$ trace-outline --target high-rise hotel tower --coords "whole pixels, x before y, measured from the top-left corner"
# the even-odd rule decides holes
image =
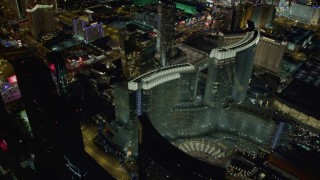
[[[242,40],[237,43],[217,49],[213,49],[210,54],[210,58],[209,62],[207,84],[206,82],[205,103],[211,106],[216,107],[221,106],[230,99],[240,102],[245,99],[249,83],[249,81],[253,65],[253,60],[255,53],[256,47],[259,40],[260,34],[259,30],[252,30],[254,31],[247,32],[245,36]]]
[[[159,6],[158,11],[159,15],[158,24],[158,28],[160,32],[161,39],[160,46],[160,62],[162,66],[166,66],[168,64],[168,60],[170,59],[172,55],[172,51],[174,43],[174,36],[175,22],[175,18],[176,8],[174,3],[168,0],[161,0]]]

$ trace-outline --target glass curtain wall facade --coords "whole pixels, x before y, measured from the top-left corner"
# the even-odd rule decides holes
[[[174,141],[178,139],[185,138],[205,136],[216,138],[222,135],[227,138],[236,139],[237,138],[254,143],[268,149],[271,146],[276,127],[276,123],[269,118],[262,118],[236,107],[225,109],[218,106],[209,106],[205,103],[201,105],[198,104],[196,99],[191,100],[185,97],[194,97],[194,90],[198,73],[190,67],[190,72],[167,67],[144,75],[130,82],[128,86],[130,91],[133,95],[130,99],[130,121],[134,122],[137,120],[134,116],[143,112],[147,114],[152,124],[161,135],[170,141]],[[228,94],[231,95],[231,88]],[[220,92],[225,89],[219,89]],[[177,72],[179,75],[175,76]]]
[[[254,144],[255,147],[270,148],[277,145],[278,141],[273,140],[276,133],[278,140],[277,126],[276,122],[270,117],[262,117],[259,113],[255,113],[244,108],[239,108],[236,103],[230,104],[225,109],[222,105],[232,98],[237,102],[244,99],[246,92],[246,87],[250,77],[255,47],[259,38],[259,31],[255,31],[247,33],[246,37],[239,42],[224,49],[219,49],[213,50],[214,55],[210,57],[208,65],[208,74],[201,73],[204,69],[195,67],[189,64],[182,64],[169,66],[158,69],[142,75],[128,83],[127,91],[124,85],[122,88],[115,87],[116,114],[117,118],[128,124],[128,126],[132,131],[133,143],[137,140],[137,131],[138,115],[146,114],[154,127],[159,133],[163,137],[170,142],[174,143],[184,139],[201,138],[207,138],[213,141],[226,142],[230,139],[235,144],[248,143]],[[198,80],[200,75],[206,79],[206,91],[199,91]],[[204,99],[198,99],[198,92],[203,92]],[[238,84],[235,83],[237,77]],[[244,88],[239,90],[239,86]]]
[[[160,53],[161,65],[165,67],[168,63],[169,58],[170,59],[172,55],[172,51],[174,43],[174,36],[175,22],[175,18],[176,8],[174,3],[168,0],[163,0],[161,1],[160,1],[158,10],[159,14],[158,24],[158,28],[160,31],[161,40],[160,45]]]
[[[221,107],[224,103],[228,101],[229,97],[237,102],[241,102],[245,99],[248,87],[250,77],[253,65],[253,61],[257,44],[259,40],[260,34],[258,30],[254,30],[246,33],[245,37],[237,43],[217,49],[213,49],[210,54],[208,73],[207,84],[205,95],[205,103],[213,107]]]
[[[209,64],[208,71],[208,75],[206,84],[205,97],[205,103],[210,106],[213,107],[222,107],[224,103],[228,101],[230,99],[233,85],[234,83],[235,65],[235,61],[234,57],[230,57],[232,58],[221,59],[223,60],[214,59],[210,59]]]
[[[140,93],[139,91],[128,91],[127,84],[127,83],[122,83],[124,84],[119,84],[115,85],[114,90],[115,88],[115,96],[116,102],[115,100],[116,118],[117,120],[124,124],[125,129],[129,130],[130,142],[127,142],[128,144],[132,149],[131,149],[133,156],[137,156],[138,151],[137,147],[138,139],[138,126],[137,122],[138,116],[138,112],[139,112],[137,108],[138,106],[139,96],[136,95]]]
[[[243,101],[244,100],[246,96],[250,78],[253,66],[253,61],[255,53],[256,48],[256,44],[253,45],[245,49],[238,52],[237,51],[235,62],[235,82],[232,94],[233,99],[239,102]]]

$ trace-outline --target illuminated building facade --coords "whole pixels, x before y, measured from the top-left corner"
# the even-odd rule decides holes
[[[12,102],[20,98],[21,96],[17,81],[16,75],[12,75],[5,81],[4,82],[0,80],[0,94],[2,97],[5,104]]]
[[[238,29],[245,29],[247,24],[247,20],[251,20],[251,17],[252,19],[254,13],[254,9],[255,9],[253,4],[247,3],[245,4],[239,4],[238,7],[238,13],[240,13],[239,16],[235,16],[240,19],[236,19],[235,21],[237,25],[238,24],[237,30]]]
[[[212,29],[216,29],[223,30],[223,29],[228,30],[234,30],[235,24],[237,22],[233,22],[238,18],[236,16],[238,15],[239,17],[239,12],[237,15],[236,6],[225,7],[217,9],[216,6],[214,6],[212,11],[214,11],[213,16],[214,18],[212,18],[211,23],[209,20],[209,24],[210,24]],[[216,18],[214,17],[218,15],[217,14],[221,14],[221,17]],[[206,23],[207,25],[207,22]]]
[[[158,179],[225,179],[226,169],[220,164],[210,164],[199,159],[192,157],[192,155],[185,152],[175,146],[170,142],[159,134],[156,127],[155,128],[146,114],[145,114],[138,119],[141,125],[139,148],[139,177],[142,179],[151,179],[155,177]]]
[[[170,110],[174,105],[178,103],[181,98],[186,100],[186,97],[180,97],[180,91],[186,91],[180,87],[178,79],[182,73],[189,73],[194,71],[193,66],[187,64],[181,65],[171,66],[167,68],[162,68],[161,73],[157,73],[158,70],[154,70],[147,73],[129,82],[128,84],[115,86],[115,99],[116,119],[124,124],[130,131],[131,141],[131,145],[133,150],[133,154],[137,156],[138,150],[137,144],[138,142],[138,131],[137,127],[138,123],[138,116],[143,114],[141,112],[146,112],[156,119],[160,119],[157,121],[157,125],[164,129],[169,125],[167,124],[160,124],[161,120],[165,121],[168,117],[166,112]],[[161,93],[165,91],[168,93],[166,96],[162,96]],[[163,84],[163,86],[158,86],[159,84]],[[185,79],[186,83],[189,80]],[[159,103],[152,103],[157,101]],[[195,74],[192,75],[196,78]],[[195,83],[195,78],[193,78],[193,79]],[[158,98],[160,96],[163,98]]]
[[[254,57],[254,66],[267,70],[276,74],[279,72],[280,68],[280,64],[283,58],[284,53],[286,49],[287,43],[288,42],[277,40],[276,40],[263,36],[261,36],[257,46],[256,53]]]
[[[154,68],[155,66],[155,62],[156,44],[157,40],[156,38],[156,34],[151,27],[142,25],[138,23],[130,23],[125,25],[122,29],[120,39],[120,46],[122,51],[121,55],[124,69],[124,74],[127,79],[132,79]]]
[[[210,61],[209,65],[209,69],[208,76],[213,78],[212,79],[208,78],[207,80],[207,84],[211,82],[208,82],[213,80],[212,85],[206,86],[206,96],[205,98],[207,102],[207,104],[211,104],[212,106],[216,106],[218,105],[223,106],[223,104],[229,100],[232,91],[234,75],[235,64],[234,59],[230,58],[220,62],[218,61]]]
[[[16,100],[20,98],[21,96],[17,81],[17,78],[14,71],[12,66],[7,60],[1,59],[0,60],[0,96],[1,96],[4,103],[5,104],[7,104]]]
[[[57,0],[17,0],[20,2],[21,6],[23,12],[25,12],[28,7],[31,6],[36,3],[36,4],[47,5],[52,5],[55,12],[56,11],[58,10]]]
[[[247,86],[251,72],[253,57],[260,34],[258,30],[254,30],[245,34],[243,39],[236,43],[223,48],[213,49],[209,57],[194,65],[188,64],[181,64],[171,65],[146,73],[115,89],[116,120],[129,123],[132,130],[140,132],[138,139],[134,134],[135,140],[139,142],[139,161],[141,169],[140,174],[142,178],[154,177],[152,176],[171,178],[185,178],[187,173],[190,177],[214,178],[223,176],[225,172],[221,168],[221,161],[234,152],[234,148],[243,149],[250,149],[250,152],[256,152],[260,149],[276,148],[281,140],[284,125],[278,125],[269,115],[261,115],[261,112],[255,112],[235,103],[225,103],[232,99],[240,103],[247,94]],[[205,171],[205,168],[194,168],[199,167],[217,168],[216,174]],[[175,155],[175,158],[170,159],[170,153]],[[192,161],[193,167],[189,166]],[[183,168],[185,174],[181,173]]]
[[[253,65],[253,61],[256,50],[256,46],[259,40],[260,36],[260,34],[258,30],[254,30],[256,31],[248,33],[247,34],[245,42],[240,42],[243,43],[229,48],[237,51],[235,57],[235,70],[234,83],[235,83],[233,88],[232,97],[235,101],[240,102],[241,102],[245,99],[251,74]]]
[[[134,16],[135,20],[136,20],[140,21],[148,25],[155,27],[157,27],[157,25],[158,21],[157,23],[158,14],[154,12],[149,12],[143,9],[141,9],[135,12],[135,18]]]
[[[219,165],[220,160],[231,154],[235,147],[242,149],[248,148],[247,144],[251,144],[249,149],[256,152],[260,148],[269,148],[278,143],[277,139],[281,139],[281,133],[277,133],[277,124],[270,117],[264,118],[259,117],[252,113],[246,111],[246,108],[232,106],[228,108],[212,107],[207,105],[202,97],[194,98],[194,89],[197,89],[197,70],[194,66],[186,64],[165,67],[153,72],[145,74],[129,82],[128,87],[131,92],[136,95],[135,104],[131,109],[138,115],[144,114],[139,119],[141,124],[139,138],[139,154],[141,171],[140,172],[141,177],[146,178],[155,176],[175,179],[188,177],[199,178],[214,178],[223,179],[224,173],[221,163]],[[212,169],[216,169],[215,174],[205,171],[206,167]],[[162,95],[165,91],[166,96]]]
[[[92,23],[89,25],[84,27],[85,35],[85,40],[86,42],[90,42],[96,40],[96,39],[104,37],[104,35],[103,24],[101,23]]]
[[[140,61],[139,65],[138,65],[140,68],[140,72],[138,73],[142,74],[147,72],[150,70],[154,69],[156,65],[155,64],[156,43],[156,40],[155,33],[151,32],[145,32],[144,36],[139,38],[137,44],[138,42],[138,61]]]
[[[39,0],[41,1],[38,0],[37,2],[38,4],[51,5],[53,6],[54,11],[57,11],[58,9],[57,0]]]
[[[120,40],[120,46],[122,51],[121,54],[122,57],[121,57],[123,69],[123,72],[125,76],[127,79],[131,79],[134,77],[139,76],[139,68],[137,65],[138,61],[136,61],[137,53],[136,54],[137,44],[137,32],[135,26],[133,27],[135,28],[126,28],[125,30],[121,31]]]
[[[237,33],[231,33],[231,34],[219,32],[218,37],[218,47],[222,47],[231,45],[236,43],[240,41],[245,37],[245,33],[241,32]]]
[[[32,34],[35,38],[40,38],[40,36],[46,33],[54,33],[55,31],[55,27],[53,14],[54,12],[53,5],[42,5],[38,4],[33,7],[34,8],[28,9],[26,10],[28,14],[30,23],[30,27]]]
[[[160,32],[161,39],[160,42],[160,62],[162,66],[167,66],[168,62],[172,56],[172,51],[174,43],[174,37],[175,21],[175,17],[176,9],[175,4],[171,1],[167,0],[163,0],[159,2],[158,11],[159,15],[158,22],[158,29]]]
[[[291,7],[291,11],[289,15],[289,18],[297,21],[301,23],[310,24],[317,24],[320,16],[320,10],[319,8],[305,5],[296,3],[294,3]]]
[[[85,35],[83,29],[88,23],[88,21],[77,18],[76,18],[72,20],[73,32],[75,36],[81,36],[83,37]]]
[[[86,43],[88,43],[100,38],[104,37],[103,23],[99,22],[101,23],[96,22],[92,23],[91,24],[90,20],[86,20],[78,18],[75,19],[74,18],[72,23],[74,35],[77,36],[83,37]]]
[[[18,0],[3,0],[2,5],[2,11],[4,15],[4,18],[7,20],[19,20],[21,17],[21,12],[22,14],[20,7],[19,9],[19,4]]]
[[[128,87],[127,84],[119,84],[115,86],[115,97],[117,100],[115,101],[116,115],[116,120],[122,123],[127,130],[128,128],[129,134],[129,141],[124,143],[125,144],[121,147],[126,154],[131,156],[134,157],[138,157],[138,145],[137,147],[138,139],[138,128],[137,130],[138,124],[137,119],[138,115],[137,106],[137,102],[138,94],[128,91]]]
[[[234,8],[231,27],[232,30],[245,29],[247,25],[247,21],[249,20],[253,21],[256,28],[260,28],[267,24],[268,23],[272,22],[275,15],[275,7],[274,5],[270,5],[264,4],[258,5],[250,3],[246,3],[244,4],[240,4]]]
[[[129,119],[124,121],[125,123],[130,119],[134,119],[142,112],[146,112],[151,120],[156,119],[158,120],[152,123],[164,132],[173,126],[169,124],[163,123],[166,119],[170,119],[177,115],[183,111],[172,111],[177,106],[199,106],[195,99],[202,99],[203,102],[210,107],[220,107],[231,99],[240,102],[245,99],[252,67],[255,48],[260,36],[258,29],[246,34],[242,41],[226,47],[212,50],[207,67],[207,71],[205,83],[205,91],[199,94],[197,72],[193,66],[186,64],[169,66],[158,70],[154,70],[139,77],[129,82],[128,87],[130,92],[134,94],[135,104],[134,109],[131,110],[132,107],[121,108],[116,106],[128,106],[130,104],[130,93],[126,95],[122,95],[124,91],[115,92],[115,97],[117,116],[122,119]],[[121,109],[130,109],[130,112],[138,112],[132,116],[127,113],[123,113]],[[204,113],[196,113],[204,118],[207,115]],[[170,111],[175,112],[170,115],[165,114]],[[196,110],[199,111],[204,111],[203,107]],[[161,95],[166,91],[166,96]],[[191,119],[195,114],[189,116]],[[141,99],[136,99],[138,97]]]
[[[43,5],[52,5],[54,11],[57,11],[57,4],[56,0],[4,0],[3,8],[4,16],[7,20],[18,20],[23,18],[28,15],[26,10],[31,8],[29,7],[33,7],[35,3]]]
[[[193,66],[188,64],[182,64],[180,65],[174,65],[163,68],[160,69],[160,72],[157,70],[152,71],[141,76],[133,80],[128,83],[128,88],[131,93],[135,94],[137,98],[135,102],[136,104],[135,109],[131,109],[135,111],[137,115],[141,115],[143,111],[148,114],[150,118],[155,120],[154,125],[158,127],[161,133],[164,133],[168,135],[165,131],[166,129],[170,129],[173,127],[164,122],[171,117],[167,112],[171,110],[177,105],[179,104],[180,100],[186,101],[189,95],[186,91],[191,92],[187,90],[190,89],[194,89],[196,80]],[[195,78],[189,78],[189,76],[186,76],[185,73],[190,74]],[[137,116],[132,118],[132,121],[137,121]],[[166,92],[166,96],[163,96],[162,92]],[[189,85],[187,89],[184,89],[187,84]]]
[[[254,13],[252,18],[250,19],[253,21],[256,28],[261,28],[268,23],[272,22],[274,18],[275,14],[275,6],[273,5],[261,4],[263,5],[256,5],[254,8]]]
[[[253,66],[253,60],[255,53],[256,46],[259,40],[260,34],[258,30],[255,30],[251,32],[247,32],[244,38],[240,41],[234,44],[220,48],[212,50],[210,54],[209,66],[208,71],[208,75],[205,98],[205,102],[209,105],[214,107],[219,106],[223,106],[223,102],[227,102],[231,98],[237,102],[241,102],[245,99],[247,91],[252,68]]]

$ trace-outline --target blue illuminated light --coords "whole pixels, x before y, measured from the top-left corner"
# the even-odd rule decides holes
[[[137,91],[136,94],[137,102],[136,100],[137,104],[137,113],[138,115],[142,115],[142,97],[141,99],[142,96],[141,91]]]
[[[276,131],[274,137],[272,144],[272,149],[275,149],[277,147],[280,140],[280,137],[283,131],[284,127],[284,123],[282,122],[280,122]]]

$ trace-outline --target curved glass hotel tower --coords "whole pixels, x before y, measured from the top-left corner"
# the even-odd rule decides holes
[[[229,100],[231,96],[232,99],[238,102],[242,102],[245,98],[247,91],[250,77],[253,65],[253,61],[255,53],[256,46],[259,40],[260,34],[258,30],[254,30],[246,33],[245,37],[237,43],[224,47],[217,49],[213,49],[210,54],[210,58],[209,62],[207,84],[206,82],[205,103],[213,107],[223,106],[223,104]]]
[[[224,105],[233,100],[237,102],[241,102],[245,99],[247,91],[253,63],[253,59],[260,34],[258,30],[254,30],[250,32],[247,32],[243,39],[236,43],[225,47],[212,50],[209,57],[202,67],[197,67],[190,64],[180,64],[168,66],[146,73],[128,83],[128,87],[123,86],[115,88],[115,93],[116,119],[125,124],[131,131],[131,141],[132,147],[138,142],[138,116],[146,113],[152,124],[159,133],[167,140],[186,153],[193,151],[191,147],[189,149],[183,145],[191,140],[206,142],[205,144],[199,146],[198,150],[209,151],[211,145],[215,147],[218,143],[225,144],[226,149],[219,156],[224,157],[234,146],[253,145],[257,149],[261,147],[267,149],[272,147],[276,127],[276,123],[270,118],[262,118],[246,111],[236,106],[232,106],[224,109]],[[133,154],[137,154],[137,148],[133,147]],[[206,149],[207,142],[210,142]]]

